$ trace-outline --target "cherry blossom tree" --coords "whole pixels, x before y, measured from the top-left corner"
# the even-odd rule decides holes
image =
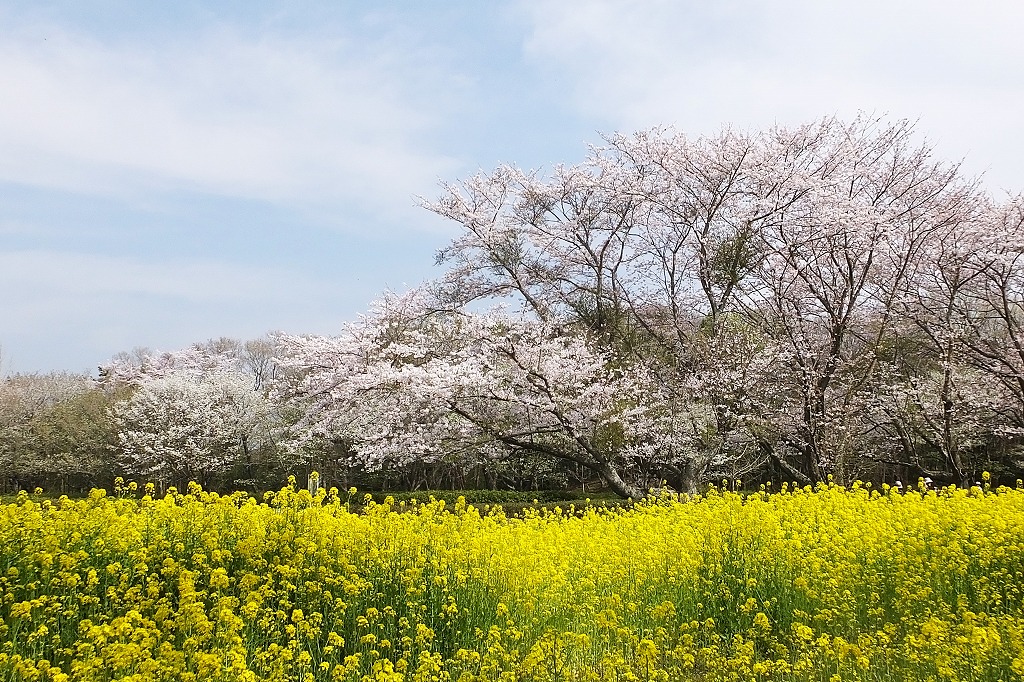
[[[649,374],[596,347],[586,336],[543,321],[497,311],[486,314],[437,311],[422,291],[403,296],[386,296],[372,313],[337,337],[280,337],[279,342],[286,350],[277,394],[303,416],[292,428],[296,447],[326,441],[347,442],[367,468],[459,456],[470,462],[502,460],[517,452],[528,452],[579,465],[595,473],[620,495],[638,497],[646,493],[645,482],[660,486],[660,478],[644,479],[645,465],[656,463],[657,476],[673,471],[695,490],[698,472],[709,464],[695,447],[705,414],[674,407]]]
[[[155,353],[147,352],[119,356],[100,368],[100,383],[108,387],[126,390],[129,395],[115,405],[113,412],[117,424],[122,463],[129,472],[185,482],[194,478],[207,482],[209,476],[239,463],[245,469],[244,480],[251,479],[254,452],[272,449],[278,414],[262,385],[274,370],[269,358],[269,339],[250,347],[234,339],[220,338],[172,352]]]
[[[976,266],[981,274],[979,287],[969,290],[966,305],[975,311],[975,321],[967,338],[971,361],[976,367],[986,370],[996,379],[1008,398],[1003,414],[1006,424],[1018,434],[1024,434],[1024,332],[1024,196],[1018,196],[992,208],[989,238],[977,240]]]
[[[792,401],[786,439],[798,454],[802,470],[816,481],[830,473],[849,481],[848,462],[863,445],[858,435],[870,427],[861,410],[873,393],[879,351],[891,339],[897,319],[893,305],[905,295],[925,245],[946,233],[971,224],[978,214],[979,197],[973,185],[961,180],[955,166],[934,161],[929,146],[913,144],[910,126],[904,122],[886,126],[863,118],[845,126],[831,119],[790,131],[772,131],[767,162],[755,173],[754,192],[766,217],[759,235],[761,258],[754,286],[747,291],[748,313],[785,345],[798,384],[790,386]]]
[[[708,415],[708,406],[719,421],[704,446],[735,440],[726,432],[739,422],[726,412],[726,399],[713,396],[718,369],[695,363],[719,316],[729,314],[736,283],[747,264],[749,235],[732,199],[750,140],[730,133],[707,144],[652,131],[630,137],[615,136],[577,167],[558,167],[549,179],[510,167],[473,177],[460,186],[448,185],[445,196],[426,207],[463,225],[465,232],[438,255],[440,261],[452,267],[435,289],[440,301],[455,308],[488,298],[518,300],[535,319],[584,332],[605,351],[645,368],[668,406],[688,405],[684,412]],[[700,466],[682,477],[688,480],[705,469]],[[712,460],[720,459],[722,452],[715,449]]]
[[[169,371],[141,383],[129,398],[117,404],[114,409],[124,464],[133,473],[184,482],[198,480],[205,483],[209,475],[245,460],[260,439],[265,438],[274,412],[265,397],[253,390],[251,378],[241,373],[221,371],[201,372],[177,369]]]
[[[915,140],[912,124],[860,117],[849,123],[827,118],[804,126],[747,134],[727,129],[718,135],[693,139],[662,129],[610,137],[578,166],[556,168],[549,178],[507,166],[447,188],[442,198],[426,207],[463,225],[464,233],[438,256],[452,267],[435,290],[454,309],[485,299],[512,299],[543,323],[583,329],[601,350],[651,368],[674,403],[712,411],[713,442],[754,445],[754,451],[800,481],[815,481],[833,475],[845,480],[859,473],[860,449],[877,442],[871,411],[880,384],[879,361],[897,334],[899,303],[907,298],[930,244],[976,223],[986,204],[975,183],[962,178],[956,165],[934,160],[931,147]],[[736,356],[708,350],[752,343],[759,351],[743,358],[772,357],[772,362],[737,363]],[[768,382],[774,389],[757,398],[749,391]],[[748,388],[740,390],[721,377],[742,377]],[[976,354],[988,343],[978,338]],[[738,398],[748,402],[737,412]]]

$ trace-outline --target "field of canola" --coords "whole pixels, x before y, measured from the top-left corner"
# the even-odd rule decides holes
[[[740,495],[716,491],[692,500],[654,499],[629,509],[529,511],[521,518],[434,503],[370,504],[358,514],[349,512],[345,493],[310,494],[290,487],[259,500],[240,494],[220,497],[197,488],[156,499],[131,485],[110,496],[96,490],[86,500],[46,500],[23,493],[0,507],[0,680],[350,680],[354,681],[771,680],[1007,680],[1024,678],[1024,489],[879,492],[860,485]]]

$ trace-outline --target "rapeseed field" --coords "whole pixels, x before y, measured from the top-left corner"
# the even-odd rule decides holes
[[[0,680],[296,680],[397,681],[728,680],[1007,680],[1024,678],[1024,490],[1005,488],[891,490],[829,485],[743,495],[716,490],[691,499],[662,495],[629,508],[528,510],[521,518],[438,501],[369,503],[356,514],[348,508],[351,494],[286,488],[259,498],[203,492],[198,486],[163,496],[119,484],[112,495],[98,489],[83,500],[49,500],[23,493],[0,506]]]

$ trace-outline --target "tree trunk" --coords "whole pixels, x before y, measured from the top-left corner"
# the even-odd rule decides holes
[[[699,484],[697,468],[693,460],[688,459],[680,470],[679,481],[681,488],[679,492],[690,494],[696,494],[700,491],[698,488]]]
[[[602,462],[597,464],[594,469],[606,482],[614,492],[624,498],[630,498],[637,500],[644,498],[647,492],[642,490],[636,485],[625,481],[612,465],[606,462]]]
[[[248,480],[252,479],[252,466],[250,453],[248,445],[248,441],[247,434],[243,434],[241,437],[241,445],[243,456],[245,478]]]

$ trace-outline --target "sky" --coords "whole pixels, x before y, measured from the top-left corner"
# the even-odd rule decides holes
[[[505,163],[541,170],[580,161],[603,134],[669,125],[692,136],[714,133],[726,125],[751,130],[864,112],[914,120],[920,137],[999,197],[1023,191],[1024,51],[1024,4],[1016,0],[842,0],[526,0],[198,2],[0,0],[0,372],[91,371],[116,353],[140,347],[169,351],[216,337],[256,338],[271,330],[330,335],[355,318],[386,290],[402,291],[442,274],[433,256],[459,232],[418,204],[440,195],[441,185]]]

